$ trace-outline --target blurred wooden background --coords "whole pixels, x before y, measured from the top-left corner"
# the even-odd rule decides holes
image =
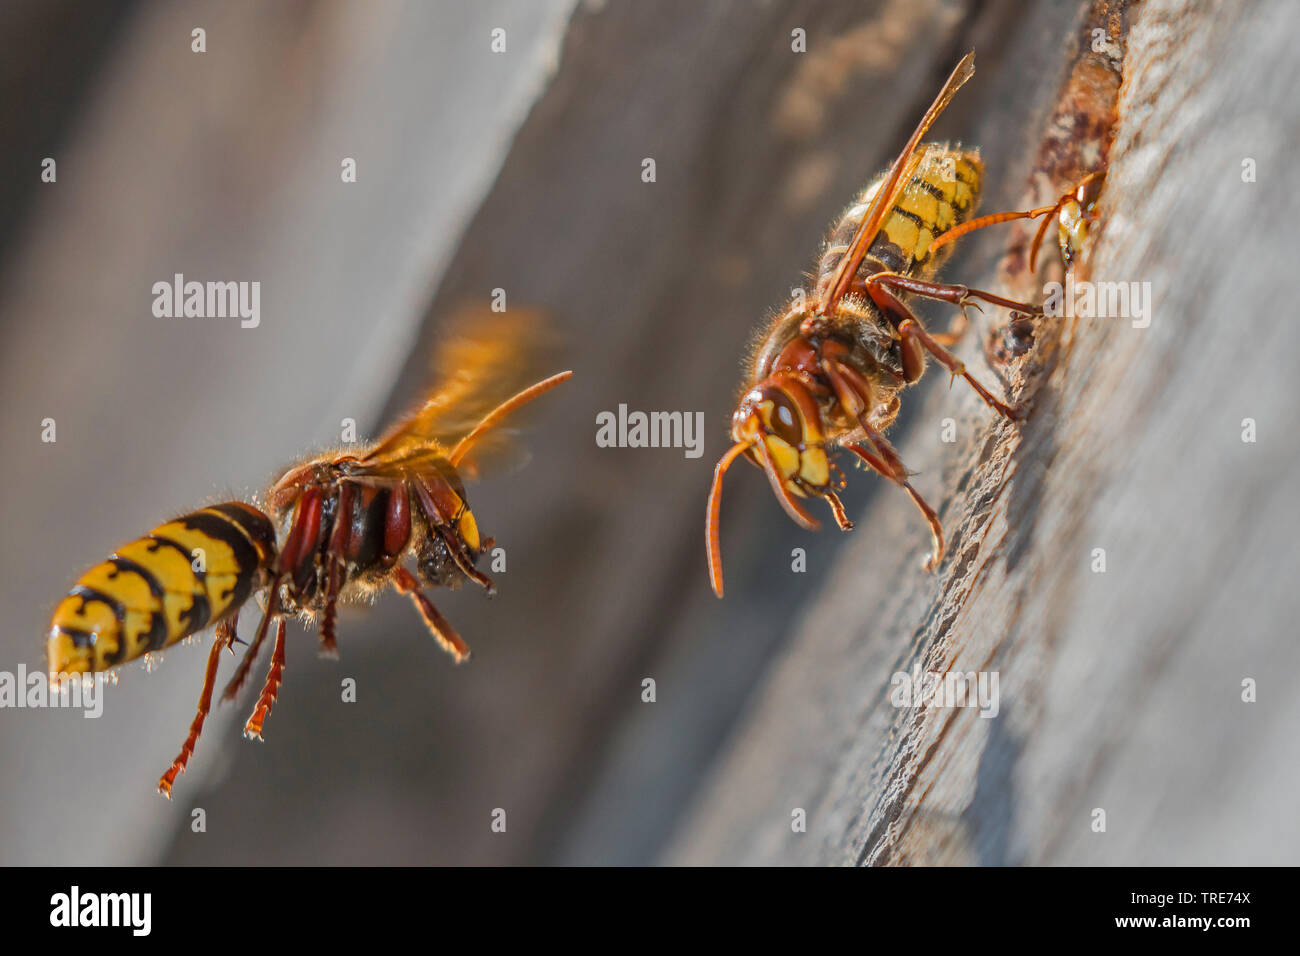
[[[37,665],[46,615],[78,571],[168,514],[223,494],[254,491],[299,452],[335,440],[344,415],[373,430],[412,396],[443,316],[494,289],[554,314],[575,380],[538,406],[529,468],[470,488],[476,515],[510,555],[498,596],[434,595],[475,649],[472,664],[452,669],[400,598],[342,615],[339,663],[315,658],[315,638],[293,631],[286,682],[262,747],[238,739],[247,701],[210,724],[172,806],[151,792],[190,720],[204,654],[178,648],[153,675],[129,670],[95,722],[71,714],[0,711],[0,857],[6,862],[362,863],[675,862],[1295,862],[1294,824],[1267,769],[1292,750],[1284,692],[1239,704],[1239,682],[1290,664],[1294,515],[1275,497],[1296,449],[1280,261],[1292,229],[1282,152],[1295,135],[1294,60],[1281,50],[1291,9],[1277,2],[1228,19],[1207,5],[1179,24],[1155,1],[1131,14],[1120,130],[1094,273],[1154,283],[1157,313],[1150,329],[1081,324],[1039,388],[1035,414],[1021,430],[998,425],[937,373],[908,395],[898,441],[923,490],[939,500],[955,553],[936,579],[917,572],[926,537],[906,498],[855,472],[846,499],[859,529],[810,535],[791,526],[756,473],[736,472],[723,511],[728,600],[709,593],[701,537],[704,500],[752,328],[798,284],[839,208],[897,149],[959,55],[975,48],[979,70],[934,132],[980,145],[989,171],[985,210],[1021,203],[1089,6],[975,2],[540,4],[125,6],[61,138],[58,186],[35,183],[44,140],[27,139],[28,212],[9,221],[0,303],[5,332],[2,434],[11,452],[0,599],[10,614],[0,666]],[[263,281],[263,328],[163,324],[149,315],[149,285],[174,273]],[[889,675],[918,661],[1001,671],[999,719],[890,708]],[[595,415],[618,407],[706,412],[706,454],[596,448]],[[995,283],[1010,231],[970,239],[948,273],[975,286]],[[961,353],[990,382],[975,333]],[[359,183],[339,183],[341,157],[358,157]],[[37,442],[44,416],[59,419],[57,446]],[[189,53],[192,26],[208,27],[209,53]],[[1090,834],[1088,812],[1109,809],[1109,834]],[[1240,443],[1242,417],[1261,422],[1260,443]],[[1111,569],[1092,576],[1088,553],[1106,546]],[[1241,183],[1241,157],[1258,158],[1260,182]],[[340,703],[340,678],[358,680],[358,703]],[[791,548],[808,549],[808,573],[790,573]],[[943,417],[959,422],[957,445],[938,440]],[[507,29],[508,53],[490,53],[488,32]],[[793,808],[808,810],[808,833],[791,833]],[[207,810],[207,833],[189,831],[193,807]],[[656,679],[657,703],[640,702],[645,677]],[[491,832],[493,809],[507,810],[507,833]],[[808,53],[791,52],[793,29],[806,30]],[[656,183],[641,182],[644,158],[656,159]]]

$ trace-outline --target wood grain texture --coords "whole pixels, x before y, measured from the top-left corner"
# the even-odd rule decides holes
[[[1295,640],[1298,517],[1284,477],[1297,459],[1295,357],[1300,336],[1289,316],[1287,253],[1294,248],[1297,204],[1287,160],[1299,126],[1292,96],[1300,70],[1288,45],[1298,17],[1294,5],[1274,3],[1234,9],[1152,0],[1133,9],[1101,234],[1090,258],[1092,279],[1151,282],[1154,307],[1150,328],[1111,319],[1076,319],[1059,329],[1059,349],[1044,361],[1032,417],[1020,428],[995,421],[963,389],[933,393],[902,450],[913,467],[942,468],[943,513],[953,552],[936,581],[915,572],[921,539],[906,503],[878,496],[738,731],[708,790],[667,858],[688,863],[1293,864],[1300,858],[1300,831],[1290,799],[1300,747],[1293,733],[1300,709],[1286,684],[1300,657]],[[983,720],[971,709],[890,706],[890,676],[916,666],[932,671],[996,671],[1000,678],[1000,712]],[[962,438],[955,450],[936,441],[942,417],[956,416]],[[1242,702],[1242,681],[1258,680],[1259,702]],[[792,833],[791,812],[806,809],[808,832]],[[1259,423],[1258,443],[1241,440],[1247,417]],[[1246,157],[1258,163],[1259,182],[1242,182]],[[1106,573],[1092,572],[1094,548],[1106,549]],[[1107,811],[1106,833],[1091,830],[1095,807]]]

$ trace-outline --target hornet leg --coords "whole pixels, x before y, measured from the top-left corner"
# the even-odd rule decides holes
[[[277,697],[285,662],[285,620],[281,617],[276,617],[276,636],[273,652],[266,679],[255,708],[245,725],[244,738],[262,740],[262,726]]]
[[[963,362],[955,356],[929,334],[912,311],[888,289],[887,285],[899,285],[894,279],[906,279],[909,285],[901,287],[918,294],[926,294],[910,286],[912,280],[889,273],[883,273],[871,278],[866,285],[872,300],[885,312],[902,337],[904,374],[909,382],[917,380],[923,370],[924,352],[928,351],[948,370],[954,379],[959,376],[966,380],[986,404],[1011,421],[1024,418],[1025,409],[1019,406],[1014,408],[997,399],[968,372]],[[959,286],[945,287],[930,283],[920,284],[940,290],[954,290],[955,298],[943,298],[959,305],[966,304],[967,299],[985,295]],[[1009,304],[1016,308],[1019,304],[997,297],[989,297],[998,304]],[[940,298],[937,293],[929,297]]]
[[[861,444],[847,444],[846,447],[861,458],[868,466],[904,489],[925,518],[932,536],[932,550],[924,565],[925,571],[934,571],[942,560],[945,548],[941,523],[937,514],[905,478],[898,475],[892,466]]]
[[[185,741],[178,755],[158,782],[158,792],[170,799],[172,787],[178,774],[184,773],[189,759],[194,750],[210,709],[221,652],[231,644],[235,635],[234,618],[225,618],[217,625],[205,672],[204,681],[196,713]]]
[[[470,657],[470,649],[453,627],[428,598],[421,592],[419,583],[407,568],[399,567],[394,570],[395,585],[398,591],[409,596],[416,605],[431,634],[448,653],[460,664]]]

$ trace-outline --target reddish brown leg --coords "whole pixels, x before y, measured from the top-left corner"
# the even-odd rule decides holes
[[[157,788],[158,792],[170,799],[173,785],[178,774],[184,773],[189,759],[194,750],[210,709],[221,652],[229,647],[235,636],[234,618],[226,618],[217,624],[205,672],[204,681],[196,713],[184,744],[169,768],[161,777]]]
[[[418,581],[406,568],[398,567],[394,569],[394,582],[398,591],[411,597],[432,635],[457,662],[462,663],[470,657],[470,649],[448,621],[422,592]]]
[[[439,526],[435,530],[447,545],[449,552],[457,566],[468,578],[483,588],[489,596],[493,596],[497,593],[494,583],[491,578],[476,568],[473,563],[474,557],[465,551],[458,536],[451,533],[447,526]]]
[[[338,658],[336,637],[337,598],[342,586],[352,524],[353,501],[355,490],[352,482],[341,482],[336,516],[325,554],[327,565],[324,599],[325,603],[320,630],[321,645],[320,656]]]
[[[905,478],[897,476],[889,465],[870,450],[859,444],[847,444],[847,448],[856,454],[874,470],[883,476],[901,486],[908,494],[916,506],[922,513],[926,520],[932,535],[932,550],[925,563],[925,570],[934,571],[942,560],[945,548],[942,527],[937,514]]]
[[[341,583],[341,572],[337,564],[332,564],[327,579],[324,610],[322,615],[320,631],[321,642],[320,653],[321,657],[338,658],[336,635],[337,603],[337,596]]]
[[[960,306],[970,305],[976,300],[1032,315],[1043,315],[1043,307],[1028,304],[962,285],[937,283],[918,279],[892,272],[882,272],[870,276],[865,283],[867,293],[875,298],[873,290],[886,286],[923,297]]]
[[[910,475],[896,451],[880,431],[871,424],[869,402],[871,390],[870,384],[852,367],[841,362],[829,361],[822,364],[841,405],[857,419],[868,441],[882,460],[887,463],[892,472],[889,477],[905,479]]]
[[[887,273],[872,277],[867,286],[870,296],[895,325],[902,339],[903,364],[907,381],[916,381],[923,368],[923,350],[927,351],[948,369],[953,378],[962,376],[988,405],[1010,420],[1018,420],[1024,416],[1024,408],[1010,406],[997,399],[966,370],[964,363],[946,349],[927,332],[912,311],[882,284],[876,284],[876,280],[886,276],[891,286],[893,274]],[[964,287],[948,287],[954,289],[964,289]]]
[[[246,739],[262,740],[262,727],[277,697],[285,664],[285,623],[283,618],[276,617],[276,636],[270,665],[264,685],[254,710],[245,725],[244,734]]]
[[[1071,194],[1067,194],[1058,200],[1055,204],[1025,211],[1013,211],[991,214],[974,219],[950,229],[936,237],[927,249],[932,256],[938,248],[974,231],[1004,222],[1048,216],[1055,213]]]
[[[459,515],[452,513],[450,507],[440,507],[437,501],[445,496],[438,483],[446,481],[441,476],[419,475],[412,480],[419,501],[433,530],[443,539],[453,560],[461,572],[484,589],[490,596],[496,593],[495,585],[489,577],[474,567],[474,555],[468,554],[460,537],[449,530]]]
[[[932,338],[914,317],[910,317],[900,325],[899,330],[906,344],[910,338],[916,340],[942,364],[947,368],[953,377],[961,376],[966,380],[986,404],[1010,420],[1020,420],[1025,416],[1024,406],[1010,406],[996,398],[975,379],[966,369],[965,364]]]
[[[269,588],[268,603],[253,640],[245,653],[236,671],[222,694],[222,701],[233,701],[245,682],[268,632],[268,626],[272,618],[277,616],[279,608],[279,583],[274,581]]]
[[[986,227],[1010,221],[1044,217],[1031,246],[1030,271],[1036,271],[1036,257],[1046,233],[1056,215],[1064,205],[1072,200],[1084,205],[1090,197],[1094,200],[1100,179],[1106,174],[1104,169],[1093,172],[1082,179],[1069,191],[1060,196],[1054,204],[1024,211],[1012,211],[986,215],[954,227],[935,238],[929,247],[929,252],[932,256],[937,249],[967,234]]]
[[[828,502],[832,510],[834,518],[839,528],[844,531],[851,531],[854,527],[852,522],[848,518],[843,505],[835,492],[831,491],[827,491],[823,496]]]

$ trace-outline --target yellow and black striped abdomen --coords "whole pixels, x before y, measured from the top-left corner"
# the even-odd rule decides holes
[[[950,247],[942,246],[937,256],[930,256],[929,247],[937,236],[970,218],[978,204],[983,168],[977,151],[927,144],[911,177],[902,189],[894,206],[884,220],[880,232],[870,247],[858,274],[865,276],[884,269],[925,278],[934,272],[948,253]],[[819,275],[823,282],[834,273],[860,225],[869,205],[884,179],[883,173],[869,184],[842,215],[833,230],[819,264]]]
[[[256,509],[239,501],[207,507],[162,525],[144,537],[125,546],[84,574],[54,612],[47,644],[50,674],[101,671],[171,644],[212,624],[247,601],[262,569],[270,567],[276,553],[275,534],[270,520]]]

